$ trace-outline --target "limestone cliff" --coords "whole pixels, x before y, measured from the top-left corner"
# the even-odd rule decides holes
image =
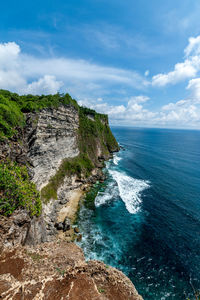
[[[24,114],[25,123],[23,127],[18,127],[14,135],[6,139],[0,139],[0,162],[5,162],[9,159],[27,167],[30,178],[36,185],[42,199],[42,210],[40,216],[30,214],[26,207],[19,207],[10,215],[0,217],[0,299],[69,299],[74,300],[111,299],[115,300],[141,299],[130,280],[120,272],[99,262],[90,262],[86,263],[81,250],[71,242],[76,232],[71,226],[81,195],[93,183],[104,178],[101,170],[105,160],[110,158],[113,151],[118,151],[119,147],[109,128],[107,116],[99,114],[91,110],[79,107],[71,99],[69,104],[60,104],[55,107],[45,107],[36,111],[27,111],[27,105]]]
[[[39,190],[47,184],[49,180],[57,171],[63,159],[78,156],[79,152],[77,137],[77,131],[79,127],[79,118],[78,111],[72,106],[61,106],[56,109],[43,109],[40,113],[30,114],[27,115],[27,125],[26,129],[28,146],[28,156],[32,163],[33,178],[32,179],[36,184]]]
[[[42,214],[39,218],[33,217],[31,219],[25,210],[22,215],[19,210],[19,218],[17,210],[9,220],[13,219],[11,229],[7,233],[5,243],[11,243],[36,244],[54,239],[57,232],[55,225],[57,218],[58,212],[69,200],[71,190],[75,190],[79,188],[83,188],[85,183],[94,182],[102,176],[100,169],[103,165],[103,161],[109,158],[112,151],[118,151],[118,145],[111,133],[108,124],[107,117],[90,110],[82,108],[78,109],[72,105],[60,105],[56,108],[45,108],[38,112],[26,113],[25,118],[26,124],[24,128],[19,130],[15,136],[7,141],[1,141],[0,148],[0,158],[5,160],[7,158],[27,165],[32,181],[36,184],[37,188],[41,192],[43,200],[42,207]],[[68,170],[62,168],[62,162],[71,163]],[[89,164],[89,170],[86,170],[89,174],[85,174],[85,161]],[[52,179],[56,182],[56,186],[52,183]],[[57,174],[59,174],[59,180],[57,180]],[[76,169],[71,172],[75,165]],[[75,158],[76,161],[69,160]],[[80,174],[76,171],[80,169]],[[11,240],[11,236],[16,237]],[[24,220],[21,220],[23,215]]]

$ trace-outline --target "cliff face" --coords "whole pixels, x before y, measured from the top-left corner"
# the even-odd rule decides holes
[[[101,168],[105,159],[108,159],[111,155],[111,151],[118,151],[118,145],[111,133],[106,116],[95,113],[87,109],[78,109],[72,105],[60,105],[56,108],[46,108],[38,112],[29,113],[25,114],[26,125],[23,129],[19,129],[16,135],[8,141],[1,141],[0,148],[0,159],[4,159],[8,158],[21,164],[27,165],[31,179],[44,196],[42,200],[42,214],[39,218],[35,216],[31,218],[26,210],[17,210],[9,219],[2,221],[0,229],[1,235],[4,239],[4,244],[10,245],[20,244],[37,244],[41,242],[50,241],[54,239],[57,234],[55,224],[58,220],[58,212],[69,202],[72,191],[85,188],[90,183],[102,178]],[[63,170],[62,163],[69,160],[70,164],[67,171],[65,164]],[[63,220],[68,214],[62,214]],[[85,167],[84,162],[87,161],[88,165]],[[68,173],[75,169],[74,173]],[[80,170],[80,174],[76,173]],[[5,230],[10,227],[8,231]]]
[[[40,113],[30,114],[27,115],[27,126],[28,156],[32,163],[33,178],[32,179],[36,184],[39,190],[47,184],[49,180],[57,171],[63,159],[77,156],[79,152],[77,137],[77,133],[79,125],[79,118],[78,111],[72,106],[65,107],[61,106],[56,109],[43,109]]]
[[[78,109],[72,105],[60,105],[56,108],[44,108],[39,112],[25,113],[26,124],[24,129],[18,129],[18,133],[7,141],[0,141],[0,160],[10,159],[28,167],[30,178],[36,185],[42,196],[42,212],[40,216],[31,216],[26,209],[19,208],[9,217],[0,217],[0,297],[4,299],[65,299],[76,300],[80,299],[115,300],[123,300],[127,299],[136,300],[142,299],[138,294],[129,279],[120,272],[99,262],[85,262],[82,251],[73,243],[67,243],[75,233],[70,226],[78,205],[78,201],[83,193],[91,184],[104,178],[101,170],[105,160],[111,157],[113,152],[119,149],[118,145],[110,130],[106,116],[98,114],[92,111],[82,108]],[[67,221],[71,230],[56,230]]]

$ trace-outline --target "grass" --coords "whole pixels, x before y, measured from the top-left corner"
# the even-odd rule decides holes
[[[44,202],[48,202],[51,199],[57,199],[57,191],[63,182],[66,175],[70,176],[74,175],[78,175],[76,176],[81,179],[82,176],[87,177],[91,174],[91,172],[94,167],[93,163],[91,161],[88,157],[87,154],[80,154],[79,156],[69,159],[64,159],[57,172],[50,180],[48,185],[43,188],[41,192],[41,196],[44,201]]]

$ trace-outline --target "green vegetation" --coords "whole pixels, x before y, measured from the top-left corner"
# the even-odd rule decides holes
[[[11,137],[15,132],[14,128],[18,126],[22,126],[24,122],[23,121],[24,119],[23,114],[15,102],[9,100],[0,94],[0,139],[4,137],[4,136],[9,137]]]
[[[66,275],[65,274],[65,270],[59,269],[61,268],[56,267],[55,270],[62,276]]]
[[[20,96],[16,93],[12,93],[6,90],[0,90],[0,138],[9,138],[13,136],[17,127],[23,127],[24,123],[24,118],[23,113],[33,112],[42,110],[44,108],[51,108],[55,107],[56,108],[62,105],[72,105],[76,110],[80,109],[76,101],[77,100],[72,99],[69,94],[60,94],[58,93],[54,95],[40,95],[42,96],[34,95],[24,95]]]
[[[99,293],[105,293],[106,292],[105,289],[101,288],[98,288]]]
[[[16,134],[19,128],[23,128],[25,124],[25,117],[24,113],[37,112],[45,108],[56,108],[61,105],[72,106],[79,114],[79,122],[78,137],[80,156],[70,159],[65,159],[62,163],[55,176],[52,177],[48,185],[41,190],[41,197],[45,202],[52,198],[57,200],[57,191],[59,187],[63,182],[66,175],[76,175],[79,179],[90,176],[92,169],[99,164],[98,155],[100,148],[102,155],[102,163],[104,158],[108,158],[110,153],[119,147],[109,127],[107,115],[97,113],[93,110],[84,107],[80,107],[74,99],[68,94],[42,95],[21,95],[4,90],[0,90],[0,140],[10,139]],[[15,209],[22,207],[27,209],[31,216],[40,214],[41,208],[41,200],[34,184],[30,181],[26,167],[18,165],[17,163],[5,162],[0,162],[0,214],[11,215]],[[94,200],[98,191],[93,188],[87,195],[85,199],[85,205],[92,209],[94,206]],[[52,124],[47,124],[48,128],[52,128]],[[38,122],[36,117],[35,122]]]
[[[32,216],[36,215],[37,216],[41,213],[41,203],[39,195],[34,184],[30,181],[26,166],[20,166],[14,162],[6,161],[8,162],[1,162],[0,165],[0,214],[7,216],[11,215],[17,208],[25,208],[30,214]]]
[[[104,192],[105,190],[106,184],[103,182],[101,182],[97,181],[90,189],[85,195],[83,199],[83,203],[85,207],[91,210],[94,210],[95,208],[95,198],[96,198],[98,193],[100,192]]]
[[[86,194],[83,200],[83,203],[86,208],[93,210],[95,209],[95,204],[94,202],[96,197],[98,193],[101,189],[102,184],[98,182],[95,184],[94,184]]]
[[[96,146],[97,138],[100,139],[100,143],[104,149],[105,156],[107,155],[117,147],[117,143],[108,125],[108,119],[107,115],[97,113],[93,110],[84,107],[80,107],[74,99],[68,94],[42,95],[41,96],[35,95],[24,95],[20,96],[16,93],[12,93],[6,90],[0,90],[0,138],[9,138],[13,136],[17,127],[21,127],[25,124],[23,113],[36,112],[46,108],[56,108],[62,105],[72,105],[79,113],[80,124],[79,131],[79,145],[81,153],[87,153],[90,159],[95,163],[96,155]],[[91,116],[94,120],[89,119],[88,116]]]
[[[80,154],[79,156],[69,159],[64,159],[57,172],[50,180],[48,185],[43,188],[41,192],[41,196],[44,201],[47,201],[51,199],[51,198],[56,199],[57,199],[57,191],[59,187],[63,182],[66,175],[71,176],[69,175],[74,175],[76,174],[80,179],[83,174],[84,177],[88,177],[91,173],[91,172],[94,167],[94,166],[91,161],[88,157],[87,154]]]
[[[111,152],[117,149],[118,145],[109,127],[108,123],[108,119],[107,115],[97,113],[93,110],[83,107],[79,107],[79,148],[82,153],[87,153],[89,157],[94,163],[97,162],[98,157],[97,156],[97,145],[99,145],[103,151],[103,155],[109,156],[109,151]],[[88,115],[93,115],[94,121],[88,118]]]

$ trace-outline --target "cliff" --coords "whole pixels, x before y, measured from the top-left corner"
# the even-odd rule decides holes
[[[68,95],[40,96],[20,96],[4,91],[0,91],[0,107],[4,113],[0,114],[0,211],[1,215],[0,224],[1,259],[0,270],[0,294],[3,299],[120,299],[142,299],[137,293],[133,285],[122,273],[99,262],[86,262],[80,249],[70,241],[81,238],[81,234],[72,226],[79,200],[92,184],[99,180],[103,180],[104,176],[101,170],[105,160],[109,159],[114,151],[118,151],[119,147],[109,127],[107,116],[86,108],[81,107]],[[18,118],[13,117],[13,111]]]

